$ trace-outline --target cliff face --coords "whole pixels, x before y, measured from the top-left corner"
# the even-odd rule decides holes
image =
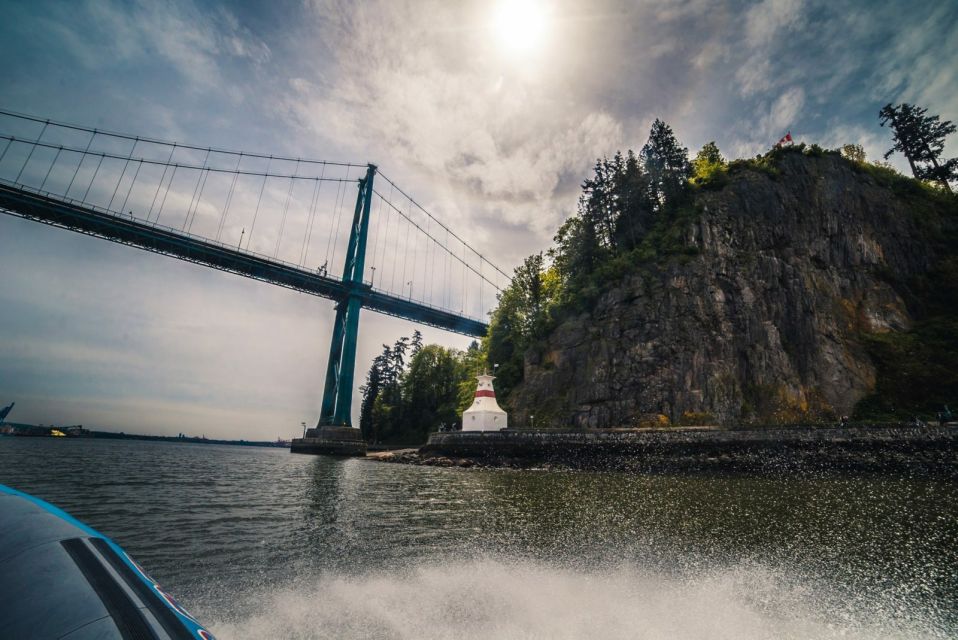
[[[698,253],[642,266],[605,290],[590,311],[561,322],[541,347],[526,354],[524,380],[509,397],[510,424],[528,425],[532,413],[538,426],[623,427],[654,422],[728,424],[744,422],[788,422],[848,415],[859,400],[874,390],[877,371],[864,345],[862,335],[909,330],[914,318],[908,283],[931,270],[937,259],[928,242],[946,217],[919,193],[900,195],[867,172],[835,155],[813,157],[793,152],[780,157],[774,171],[734,170],[723,189],[696,193],[695,214],[681,223],[686,245]]]

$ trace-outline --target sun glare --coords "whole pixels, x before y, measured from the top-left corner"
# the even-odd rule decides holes
[[[500,0],[494,18],[494,28],[501,43],[510,50],[517,53],[524,53],[534,51],[542,44],[548,27],[549,17],[549,11],[541,0]]]

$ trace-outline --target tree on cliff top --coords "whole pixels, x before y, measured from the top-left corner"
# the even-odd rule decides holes
[[[679,144],[670,126],[656,118],[651,129],[649,139],[640,154],[644,162],[646,171],[650,175],[654,198],[657,203],[656,211],[674,210],[681,203],[682,197],[687,191],[687,180],[692,176],[692,168],[688,158],[688,150]]]
[[[700,183],[709,179],[717,172],[727,167],[727,163],[716,144],[715,141],[710,141],[704,145],[692,161],[692,169],[693,179],[696,183]]]
[[[856,162],[863,163],[867,160],[864,148],[859,144],[853,144],[846,144],[841,147],[841,153],[843,157]]]
[[[903,153],[907,158],[913,174],[915,178],[937,182],[947,191],[952,192],[949,182],[958,179],[958,158],[941,160],[945,137],[956,131],[956,126],[950,121],[941,122],[938,115],[926,116],[927,109],[906,103],[895,105],[888,103],[879,113],[881,126],[889,124],[893,131],[894,147],[884,154],[885,160],[896,151]]]

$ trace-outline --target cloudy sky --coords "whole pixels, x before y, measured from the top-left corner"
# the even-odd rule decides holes
[[[232,2],[4,1],[0,35],[0,109],[175,141],[291,156],[375,163],[507,272],[527,255],[547,248],[558,224],[574,210],[579,186],[596,157],[643,145],[652,119],[664,118],[691,150],[713,139],[729,158],[763,153],[789,129],[796,139],[831,147],[859,142],[874,159],[890,146],[888,131],[878,126],[877,112],[886,102],[916,102],[947,119],[958,120],[958,64],[958,4],[949,2],[774,0],[760,2],[692,0],[526,0],[409,0]],[[333,314],[332,302],[7,216],[0,216],[0,404],[17,401],[11,421],[84,425],[128,432],[205,434],[211,437],[266,439],[291,436],[317,419]],[[357,378],[361,378],[381,344],[412,333],[412,324],[366,312],[362,318]],[[461,337],[426,328],[426,339],[459,348],[469,342]]]

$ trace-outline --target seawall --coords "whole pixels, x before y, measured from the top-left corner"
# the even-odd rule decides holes
[[[764,472],[834,470],[881,472],[912,472],[926,474],[958,476],[958,425],[924,427],[886,426],[833,428],[797,427],[758,429],[719,429],[703,428],[621,431],[519,431],[435,433],[418,453],[393,456],[392,461],[447,466],[534,467],[647,472],[682,471]]]

